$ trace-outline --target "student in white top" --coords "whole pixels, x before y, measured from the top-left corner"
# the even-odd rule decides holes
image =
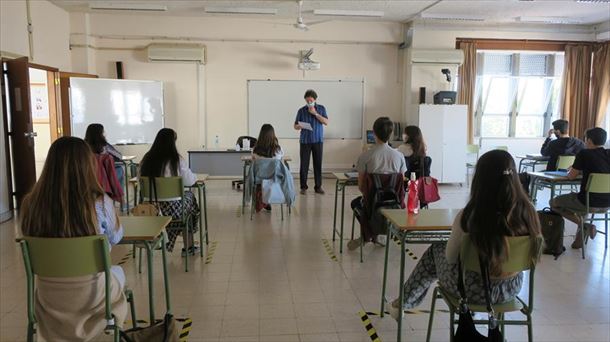
[[[169,128],[163,128],[158,133],[150,149],[144,156],[141,162],[140,171],[140,176],[151,177],[173,177],[178,176],[182,177],[184,186],[192,186],[197,180],[196,176],[192,173],[183,157],[178,152],[176,146],[177,135],[175,131]],[[184,204],[186,212],[186,215],[190,216],[189,240],[191,245],[183,249],[183,254],[189,253],[193,255],[197,252],[199,247],[194,246],[192,234],[198,230],[199,209],[194,194],[189,191],[185,191],[184,196],[184,200],[158,201],[159,208],[164,215],[170,215],[175,219],[180,219]],[[168,234],[169,240],[167,246],[168,250],[172,251],[177,237],[182,231],[177,229],[169,229]],[[171,228],[172,224],[168,225]]]
[[[523,279],[523,272],[508,274],[501,272],[501,265],[508,257],[506,238],[512,236],[529,236],[533,239],[537,239],[541,233],[539,220],[536,212],[519,181],[513,158],[505,151],[496,150],[485,153],[478,161],[472,184],[470,199],[465,208],[459,213],[454,222],[448,243],[433,244],[427,249],[404,285],[404,303],[399,303],[398,298],[391,303],[390,313],[396,319],[400,309],[408,309],[418,306],[423,300],[430,286],[436,281],[455,295],[459,296],[457,284],[458,278],[458,256],[463,237],[468,234],[482,256],[489,261],[491,281],[491,303],[501,303],[513,299],[520,291]],[[467,271],[464,278],[465,289],[470,304],[485,304],[485,295],[481,277],[478,273]],[[532,259],[538,257],[531,254]]]
[[[269,124],[264,124],[261,128],[256,144],[252,152],[253,159],[260,158],[271,158],[280,160],[284,157],[284,152],[278,142],[273,126]],[[256,210],[257,212],[263,209],[270,211],[272,206],[262,201],[262,189],[260,184],[256,190],[255,197],[256,195]]]

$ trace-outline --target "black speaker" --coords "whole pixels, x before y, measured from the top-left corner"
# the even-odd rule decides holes
[[[116,75],[117,79],[123,79],[124,77],[123,67],[123,63],[121,61],[117,61],[116,64]]]
[[[425,104],[426,100],[426,88],[424,87],[420,87],[419,90],[419,104]]]

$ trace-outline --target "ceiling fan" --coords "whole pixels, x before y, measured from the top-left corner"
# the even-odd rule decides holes
[[[298,9],[297,14],[297,21],[292,25],[296,28],[303,31],[308,31],[310,26],[325,22],[327,21],[320,21],[305,23],[303,17],[302,13],[303,0],[297,0]]]

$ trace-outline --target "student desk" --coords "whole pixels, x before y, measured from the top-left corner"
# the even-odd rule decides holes
[[[381,296],[381,307],[380,316],[384,317],[384,309],[386,289],[389,249],[389,247],[392,242],[392,236],[396,236],[400,242],[401,255],[400,268],[399,297],[401,304],[404,300],[403,288],[405,280],[404,270],[405,270],[405,243],[418,244],[428,244],[436,242],[440,242],[448,240],[453,222],[460,209],[434,209],[420,210],[418,214],[408,214],[406,209],[381,209],[381,214],[389,220],[388,237],[385,252],[382,295]],[[401,333],[404,311],[401,309],[399,313],[397,341],[401,341]]]
[[[128,170],[131,165],[135,163],[133,161],[137,156],[123,156],[120,162],[116,162],[123,167],[124,171],[123,181],[121,185],[125,188],[125,205],[123,208],[123,203],[121,203],[121,212],[129,212],[129,191],[128,174]]]
[[[154,291],[153,268],[153,250],[155,245],[160,241],[162,254],[163,276],[164,281],[166,306],[167,312],[171,312],[170,292],[167,265],[166,253],[165,228],[171,222],[171,217],[167,216],[121,216],[120,221],[124,229],[124,235],[119,244],[142,244],[146,247],[147,256],[149,304],[150,324],[154,324],[155,320],[154,300],[155,298]]]
[[[358,182],[358,178],[350,178],[343,173],[336,172],[332,174],[336,179],[334,206],[333,231],[332,241],[335,242],[335,237],[338,233],[340,239],[339,246],[339,250],[342,254],[343,238],[344,226],[344,222],[345,186],[357,186]],[[338,192],[341,192],[341,213],[340,232],[336,228],[337,218]]]
[[[537,171],[536,170],[536,166],[539,165],[546,165],[550,157],[546,157],[541,155],[518,155],[515,157],[520,159],[518,171],[523,173],[526,168],[531,167],[533,172]]]
[[[247,172],[248,167],[252,164],[253,158],[251,151],[247,151],[248,153],[249,154],[241,157],[241,162],[243,163],[242,176],[244,190],[242,193],[242,216],[245,212],[245,206],[246,200],[245,195],[245,191]],[[286,167],[290,168],[288,162],[292,161],[292,158],[289,156],[283,156],[282,160],[286,166]],[[290,206],[288,209],[289,209],[290,212]]]
[[[570,185],[580,185],[582,176],[580,176],[575,179],[571,180],[564,176],[554,175],[543,172],[528,172],[531,178],[530,190],[530,194],[531,198],[534,203],[537,201],[537,191],[538,187],[545,187],[550,188],[551,192],[550,199],[551,201],[555,196],[555,190],[557,186]]]
[[[251,155],[251,150],[242,150],[238,151],[234,150],[214,150],[206,149],[204,150],[194,150],[188,151],[189,168],[195,173],[207,174],[211,176],[235,177],[239,177],[242,170],[242,164],[241,157]]]

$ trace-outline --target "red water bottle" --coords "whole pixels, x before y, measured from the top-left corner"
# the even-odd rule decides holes
[[[419,210],[419,202],[417,185],[417,181],[415,172],[411,172],[410,179],[408,185],[407,211],[410,213],[417,214]]]

